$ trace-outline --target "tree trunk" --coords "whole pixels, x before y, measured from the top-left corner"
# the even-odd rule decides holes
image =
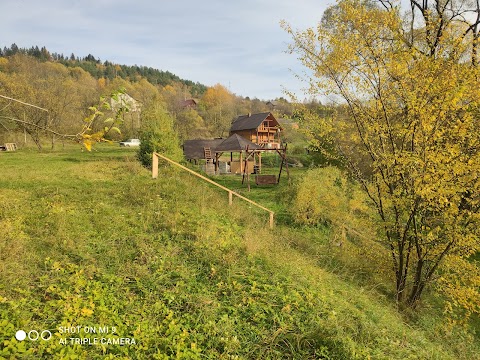
[[[42,149],[42,147],[40,139],[38,133],[34,131],[30,131],[29,129],[25,128],[26,131],[30,136],[36,145],[39,151],[43,150]]]
[[[408,306],[413,309],[415,308],[420,298],[422,293],[425,286],[425,281],[427,280],[422,279],[423,271],[423,267],[424,263],[423,259],[419,259],[417,262],[416,271],[415,273],[414,284],[410,293],[407,303]]]

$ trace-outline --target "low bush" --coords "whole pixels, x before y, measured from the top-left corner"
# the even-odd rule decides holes
[[[356,223],[361,219],[368,219],[371,214],[371,210],[368,204],[366,197],[358,186],[349,181],[345,173],[335,167],[328,167],[324,168],[318,168],[309,170],[297,183],[295,194],[291,210],[294,218],[299,224],[314,225],[319,223],[338,224],[343,224],[350,227],[359,227],[360,225]]]

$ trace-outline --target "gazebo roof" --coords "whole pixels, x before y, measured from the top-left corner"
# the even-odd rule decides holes
[[[215,151],[216,147],[226,139],[197,139],[193,140],[186,140],[184,143],[183,148],[186,159],[204,159],[205,157],[204,152],[204,148],[211,148],[212,151]]]
[[[260,146],[248,140],[237,134],[233,134],[216,147],[214,151],[217,152],[237,152],[244,151],[248,145],[248,150],[261,149]]]

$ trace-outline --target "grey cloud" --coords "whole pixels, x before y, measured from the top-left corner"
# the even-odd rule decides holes
[[[33,45],[45,46],[54,52],[84,56],[90,53],[99,58],[120,63],[144,65],[170,71],[181,77],[211,85],[219,82],[231,87],[232,91],[245,96],[267,98],[282,96],[281,86],[300,88],[288,68],[299,66],[294,57],[285,55],[286,43],[289,39],[279,25],[281,18],[289,21],[296,27],[304,28],[313,25],[320,19],[322,10],[327,5],[315,0],[245,0],[241,2],[218,0],[195,1],[99,0],[46,0],[39,2],[35,0],[1,0],[0,5],[0,14],[7,14],[0,24],[3,42],[0,46],[7,46],[14,42],[20,46],[29,47]]]

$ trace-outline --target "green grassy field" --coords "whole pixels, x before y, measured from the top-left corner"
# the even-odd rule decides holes
[[[388,292],[388,285],[374,282],[371,277],[355,274],[342,252],[332,244],[328,227],[303,228],[292,225],[286,206],[290,190],[287,180],[275,187],[245,189],[239,177],[214,177],[222,184],[240,192],[276,212],[276,227],[269,231],[267,214],[237,199],[230,208],[226,193],[162,163],[159,178],[153,181],[149,171],[137,164],[134,151],[104,145],[91,153],[81,152],[77,146],[42,154],[24,149],[14,153],[0,153],[0,358],[13,359],[291,359],[479,359],[478,338],[461,331],[445,332],[439,310],[423,308],[425,315],[407,319],[395,309]],[[18,329],[28,333],[24,342],[14,339]],[[35,334],[32,329],[50,340],[30,340]],[[303,171],[294,168],[292,180]]]

